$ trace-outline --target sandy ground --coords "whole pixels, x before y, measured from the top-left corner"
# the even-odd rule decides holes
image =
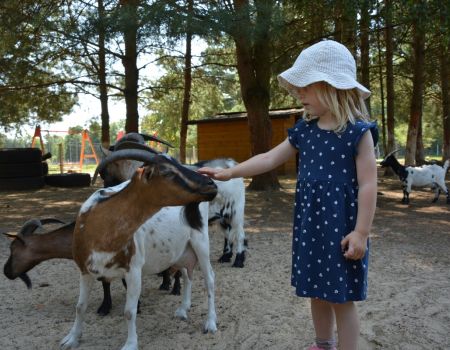
[[[155,276],[144,276],[141,300],[141,311],[137,323],[140,349],[305,349],[314,338],[308,300],[294,296],[290,284],[291,219],[294,189],[294,180],[282,179],[284,188],[281,192],[247,193],[246,228],[249,244],[246,266],[242,269],[232,268],[230,264],[220,264],[216,262],[222,250],[222,237],[218,234],[211,234],[211,257],[216,275],[216,303],[218,318],[218,330],[216,334],[202,334],[202,325],[207,312],[206,295],[200,270],[196,271],[193,288],[193,304],[187,321],[176,320],[173,315],[182,298],[157,289],[161,280]],[[411,206],[400,205],[401,193],[398,179],[380,179],[378,207],[372,237],[368,300],[358,304],[361,321],[360,350],[381,349],[448,349],[448,334],[450,330],[450,208],[442,197],[437,204],[431,204],[432,194],[428,191],[415,191],[411,196]],[[57,349],[60,341],[68,332],[74,320],[74,309],[78,294],[78,269],[72,261],[52,260],[43,263],[30,272],[34,287],[30,292],[20,280],[11,281],[2,275],[0,279],[0,349]],[[0,197],[0,228],[15,232],[28,218],[53,216],[68,221],[74,218],[80,205],[94,189],[61,189],[48,187],[35,192],[3,193]],[[102,300],[101,284],[97,283],[92,293],[80,349],[120,349],[126,338],[126,326],[123,316],[124,290],[119,280],[112,284],[113,309],[109,316],[101,318],[94,312]],[[4,265],[9,253],[9,240],[0,236],[0,263]]]

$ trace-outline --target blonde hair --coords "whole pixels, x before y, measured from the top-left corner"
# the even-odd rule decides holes
[[[317,85],[317,98],[322,105],[329,109],[332,115],[336,118],[337,124],[336,128],[332,131],[339,133],[344,132],[348,122],[354,124],[358,120],[369,121],[369,114],[362,96],[357,88],[349,89],[338,89],[325,82],[319,82]],[[310,121],[317,118],[317,116],[311,116],[305,111],[303,116],[303,120]]]

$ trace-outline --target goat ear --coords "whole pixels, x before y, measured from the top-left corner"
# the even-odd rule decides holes
[[[155,176],[161,175],[160,174],[160,170],[158,166],[156,164],[152,163],[147,163],[142,169],[142,176],[144,176],[145,177],[147,181],[149,181]]]
[[[15,234],[4,232],[1,233],[6,236],[9,240],[14,241],[15,239],[19,239],[23,244],[23,241],[19,235],[17,234]]]

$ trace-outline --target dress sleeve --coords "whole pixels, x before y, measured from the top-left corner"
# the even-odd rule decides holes
[[[287,130],[288,134],[288,139],[292,146],[296,148],[298,150],[300,147],[300,134],[302,129],[303,131],[305,122],[302,118],[292,127]]]
[[[357,155],[359,142],[364,134],[369,130],[370,130],[374,145],[375,147],[377,144],[379,135],[378,130],[377,123],[375,122],[359,122],[355,125],[356,133],[356,137],[354,143],[354,154]]]

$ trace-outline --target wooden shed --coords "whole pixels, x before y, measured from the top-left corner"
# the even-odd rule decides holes
[[[198,159],[202,160],[225,157],[229,157],[241,162],[251,157],[250,136],[246,112],[235,112],[233,113],[222,113],[205,119],[188,121],[188,125],[197,125],[197,137]],[[302,117],[303,109],[282,109],[268,111],[272,126],[272,147],[283,141],[287,136],[287,129],[293,126],[298,119]],[[296,172],[296,158],[295,157],[278,168],[279,174],[290,174]]]

